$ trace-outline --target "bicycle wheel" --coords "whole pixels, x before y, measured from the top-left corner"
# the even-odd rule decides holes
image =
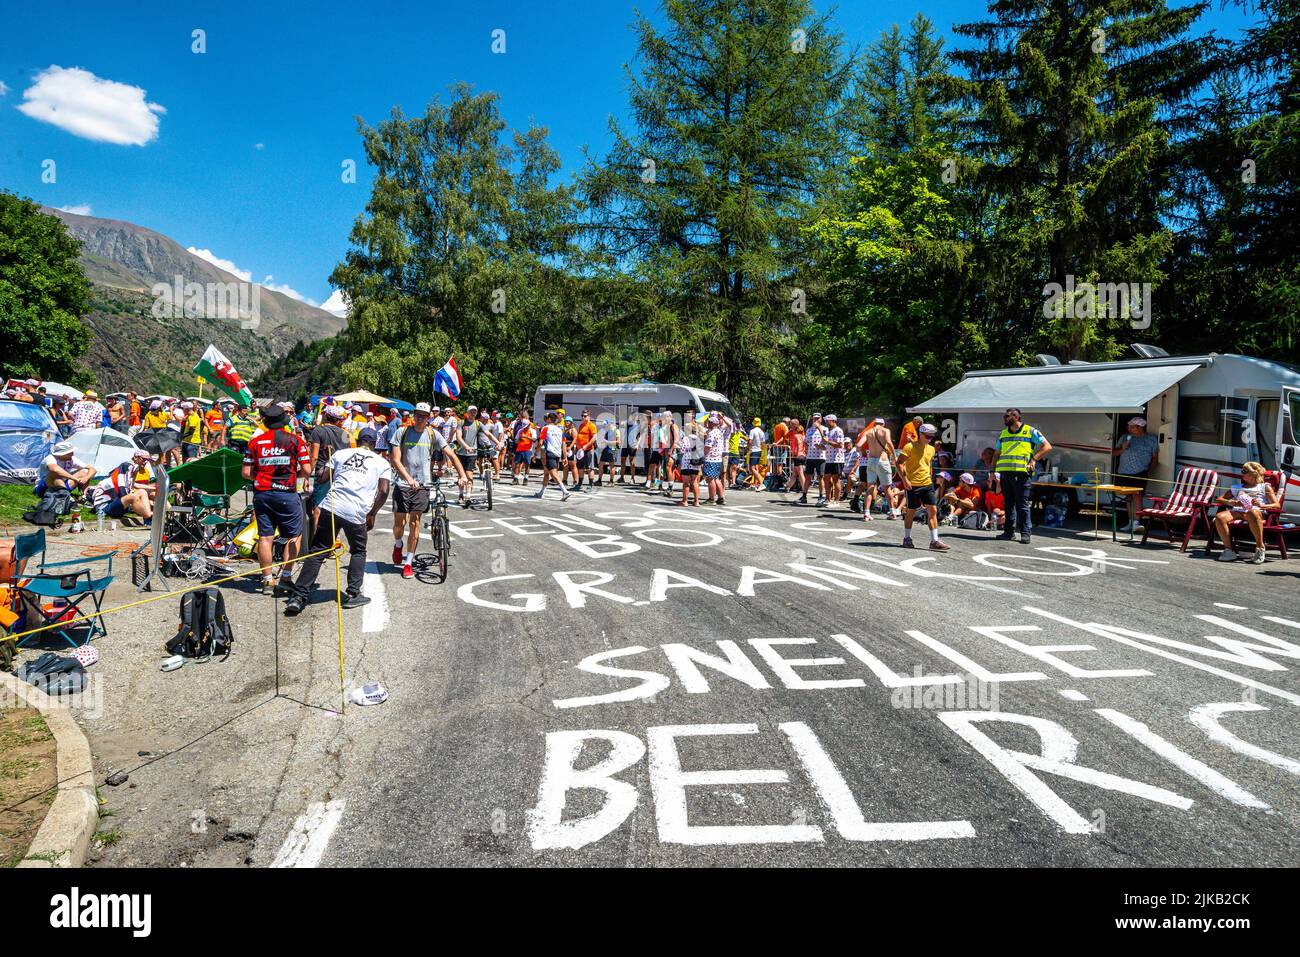
[[[449,524],[444,510],[440,509],[435,515],[433,522],[433,540],[439,572],[440,581],[446,581],[450,548],[450,537]]]
[[[493,481],[491,471],[484,471],[483,476],[486,493],[486,500],[487,510],[492,510],[493,506]]]

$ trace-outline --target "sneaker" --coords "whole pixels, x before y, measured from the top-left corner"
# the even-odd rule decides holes
[[[544,495],[544,488],[535,493],[532,497],[538,499],[542,499]]]
[[[1224,549],[1217,558],[1217,561],[1224,562],[1234,562],[1238,560],[1238,557],[1235,551],[1228,549]]]
[[[341,604],[344,609],[349,609],[363,606],[371,602],[371,598],[367,596],[359,594],[356,595],[346,594]]]
[[[1265,563],[1265,550],[1262,548],[1256,548],[1250,563],[1258,565]]]
[[[1019,543],[1027,545],[1030,544],[1031,540],[1030,535],[1026,534],[1022,534],[1019,539]]]
[[[935,540],[930,543],[929,548],[930,550],[939,551],[946,551],[950,549],[950,546],[944,542],[939,540]]]
[[[1003,541],[1009,541],[1013,540],[1015,536],[1013,531],[1007,529],[996,536],[996,540]]]
[[[284,614],[288,617],[293,617],[301,613],[304,608],[304,604],[303,599],[297,596],[292,596],[284,603]]]
[[[258,589],[260,594],[267,595],[271,595],[274,593],[275,585],[275,580],[272,578],[263,578]]]
[[[409,562],[403,565],[401,575],[402,579],[410,579],[414,577],[414,572],[412,564]]]
[[[806,495],[801,495],[798,501],[800,504],[807,505],[808,503]]]
[[[402,564],[403,552],[403,546],[400,544],[394,544],[392,552],[392,564],[397,565]]]
[[[826,503],[826,499],[820,495],[816,503],[815,507],[820,508],[824,507]]]
[[[915,547],[913,542],[910,537],[905,537],[901,543],[901,547],[910,549]]]
[[[863,512],[863,521],[869,522],[874,520],[873,515],[869,511]]]
[[[571,494],[572,493],[567,490],[563,492],[561,500],[563,502],[568,500]]]

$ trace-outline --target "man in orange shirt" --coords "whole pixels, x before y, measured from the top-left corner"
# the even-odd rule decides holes
[[[581,414],[581,420],[576,430],[574,444],[576,472],[575,488],[582,491],[584,475],[587,483],[586,490],[591,491],[598,466],[596,444],[597,428],[591,417],[589,410],[584,409]]]
[[[142,411],[140,403],[135,392],[131,391],[127,393],[127,400],[128,426],[132,428],[137,428],[141,427]]]
[[[225,425],[224,420],[224,415],[218,403],[214,403],[204,415],[208,432],[206,442],[209,451],[214,451],[224,446]]]
[[[967,515],[975,514],[979,516],[981,527],[987,519],[981,507],[982,495],[972,472],[962,473],[956,486],[943,497],[943,503],[949,507],[946,523],[954,526],[961,525]]]
[[[783,467],[789,457],[785,439],[789,432],[789,420],[787,416],[773,426],[769,451],[769,464],[771,468],[773,477],[772,483],[773,487],[784,488]]]
[[[916,443],[918,436],[918,430],[924,419],[920,416],[915,416],[912,420],[904,425],[901,432],[897,448],[900,449],[910,443]]]

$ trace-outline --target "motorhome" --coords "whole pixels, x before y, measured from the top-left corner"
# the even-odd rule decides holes
[[[978,463],[982,449],[996,445],[1005,408],[1015,407],[1052,442],[1054,452],[1045,466],[1057,468],[1062,476],[1109,477],[1113,471],[1113,452],[1133,415],[1145,416],[1149,433],[1158,436],[1160,449],[1150,494],[1163,492],[1184,465],[1217,469],[1225,487],[1237,479],[1243,462],[1259,461],[1267,468],[1293,473],[1300,467],[1300,367],[1236,354],[1219,354],[1173,357],[1152,346],[1137,346],[1139,358],[1109,362],[1060,364],[1050,356],[1040,356],[1041,365],[1025,368],[970,371],[950,389],[908,410],[934,420],[946,445],[954,447],[958,465],[968,467]],[[1285,510],[1288,515],[1300,515],[1300,478],[1291,478]]]
[[[716,411],[738,421],[737,413],[727,397],[719,393],[684,385],[643,381],[634,383],[594,384],[549,384],[540,386],[534,395],[533,420],[541,423],[546,412],[561,409],[576,421],[584,409],[590,410],[594,422],[605,418],[622,428],[629,420],[636,422],[638,414],[665,411],[671,413],[680,425],[683,416]],[[638,454],[638,464],[643,465],[642,456]]]

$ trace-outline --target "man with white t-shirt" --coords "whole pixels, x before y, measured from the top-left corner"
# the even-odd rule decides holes
[[[370,598],[362,594],[368,534],[388,493],[393,473],[389,463],[373,450],[378,435],[372,428],[365,428],[358,433],[356,448],[346,447],[333,452],[328,462],[329,483],[326,495],[321,503],[310,550],[312,556],[304,561],[284,609],[287,616],[294,616],[302,611],[326,555],[340,533],[347,538],[349,553],[347,590],[342,602],[344,609],[369,604]]]
[[[562,501],[567,500],[571,493],[564,485],[560,469],[564,446],[564,430],[558,421],[558,415],[554,410],[545,413],[545,423],[540,432],[538,439],[543,457],[543,472],[542,487],[534,496],[539,499],[543,498],[545,490],[552,481],[558,486],[562,496]]]

